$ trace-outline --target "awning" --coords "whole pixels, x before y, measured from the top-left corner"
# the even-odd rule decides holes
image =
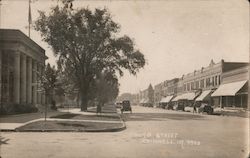
[[[194,100],[195,96],[196,97],[195,93],[189,92],[191,93],[185,93],[178,96],[173,99],[172,101],[185,100]]]
[[[172,101],[178,101],[181,96],[182,95],[179,95],[175,97]]]
[[[163,98],[162,98],[160,102],[161,103],[166,103],[170,102],[170,100],[174,97],[172,96],[168,96]]]
[[[238,91],[245,85],[247,81],[245,80],[243,81],[241,81],[230,83],[220,85],[218,89],[211,95],[212,97],[221,96],[235,96]]]
[[[203,101],[207,96],[211,94],[212,90],[205,90],[207,91],[203,91],[200,96],[196,98],[196,101]]]

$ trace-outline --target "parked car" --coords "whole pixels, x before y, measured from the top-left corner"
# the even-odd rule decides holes
[[[179,103],[175,105],[174,105],[173,109],[176,110],[180,110],[184,111],[185,110],[184,107],[185,109],[184,103],[181,102]]]
[[[214,110],[212,106],[207,104],[202,104],[199,108],[199,112],[205,112],[210,115],[213,114]]]
[[[131,109],[130,101],[128,100],[124,100],[122,103],[121,113],[123,113],[125,111],[130,111],[131,114],[132,112],[132,107]]]
[[[169,110],[173,110],[174,109],[174,105],[172,104],[167,104],[167,106],[165,106],[165,109]]]

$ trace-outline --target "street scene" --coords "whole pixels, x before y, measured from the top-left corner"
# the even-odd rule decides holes
[[[249,79],[250,75],[249,52],[249,2],[244,0],[212,1],[195,0],[177,1],[172,0],[166,1],[146,1],[134,0],[122,1],[54,0],[12,0],[0,0],[0,158],[15,158],[19,157],[32,158],[152,158],[248,158],[250,154],[250,147],[249,110],[250,106]]]
[[[27,132],[21,133],[18,132],[14,133],[5,132],[1,134],[1,139],[2,143],[1,148],[1,157],[17,157],[21,155],[24,157],[54,157],[58,158],[77,157],[115,157],[119,158],[136,157],[184,157],[246,157],[248,149],[248,143],[247,138],[249,134],[247,130],[248,119],[239,117],[219,116],[203,115],[165,110],[138,106],[134,106],[132,114],[125,112],[122,116],[126,124],[126,129],[119,132],[86,133],[76,132],[71,133],[63,132],[57,132],[53,133],[49,132],[41,133],[36,132],[34,133]]]

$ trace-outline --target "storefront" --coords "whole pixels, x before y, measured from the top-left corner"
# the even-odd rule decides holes
[[[248,87],[247,80],[243,80],[245,81],[240,81],[229,83],[224,84],[220,85],[218,89],[211,95],[214,98],[219,98],[220,102],[220,106],[221,108],[228,107],[243,108],[247,108],[248,94]]]
[[[184,112],[185,107],[190,106],[192,106],[194,103],[194,101],[197,96],[194,92],[189,92],[191,93],[185,93],[175,97],[172,101],[174,104],[176,108],[176,110],[183,110]]]
[[[168,108],[168,105],[172,104],[171,103],[172,98],[173,100],[173,95],[169,96],[168,96],[161,99],[160,103],[160,107],[163,108]]]
[[[203,103],[205,103],[209,105],[213,105],[213,101],[211,95],[213,92],[213,90],[207,90],[203,91],[200,95],[201,96],[198,96],[195,100],[196,105],[199,106]]]

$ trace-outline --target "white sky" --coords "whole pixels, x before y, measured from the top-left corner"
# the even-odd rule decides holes
[[[127,92],[135,93],[143,89],[147,88],[150,83],[154,85],[168,79],[179,77],[209,64],[211,59],[218,63],[222,58],[226,61],[248,62],[249,56],[249,5],[247,0],[177,0],[155,1],[94,1],[76,0],[73,5],[74,8],[88,6],[91,8],[107,6],[115,21],[121,25],[121,33],[128,35],[135,40],[136,46],[145,56],[148,64],[136,76],[132,76],[126,73],[124,77],[120,79],[120,93]],[[19,29],[28,35],[28,30],[24,27],[28,25],[28,0],[2,0],[1,11],[1,19],[0,28],[8,28]],[[44,0],[40,0],[32,3],[32,20],[34,21],[38,15],[37,10],[48,11],[52,4],[56,4],[56,1]],[[55,64],[55,58],[51,50],[41,39],[40,34],[32,30],[31,34],[31,38],[44,48],[48,57],[48,62]]]

